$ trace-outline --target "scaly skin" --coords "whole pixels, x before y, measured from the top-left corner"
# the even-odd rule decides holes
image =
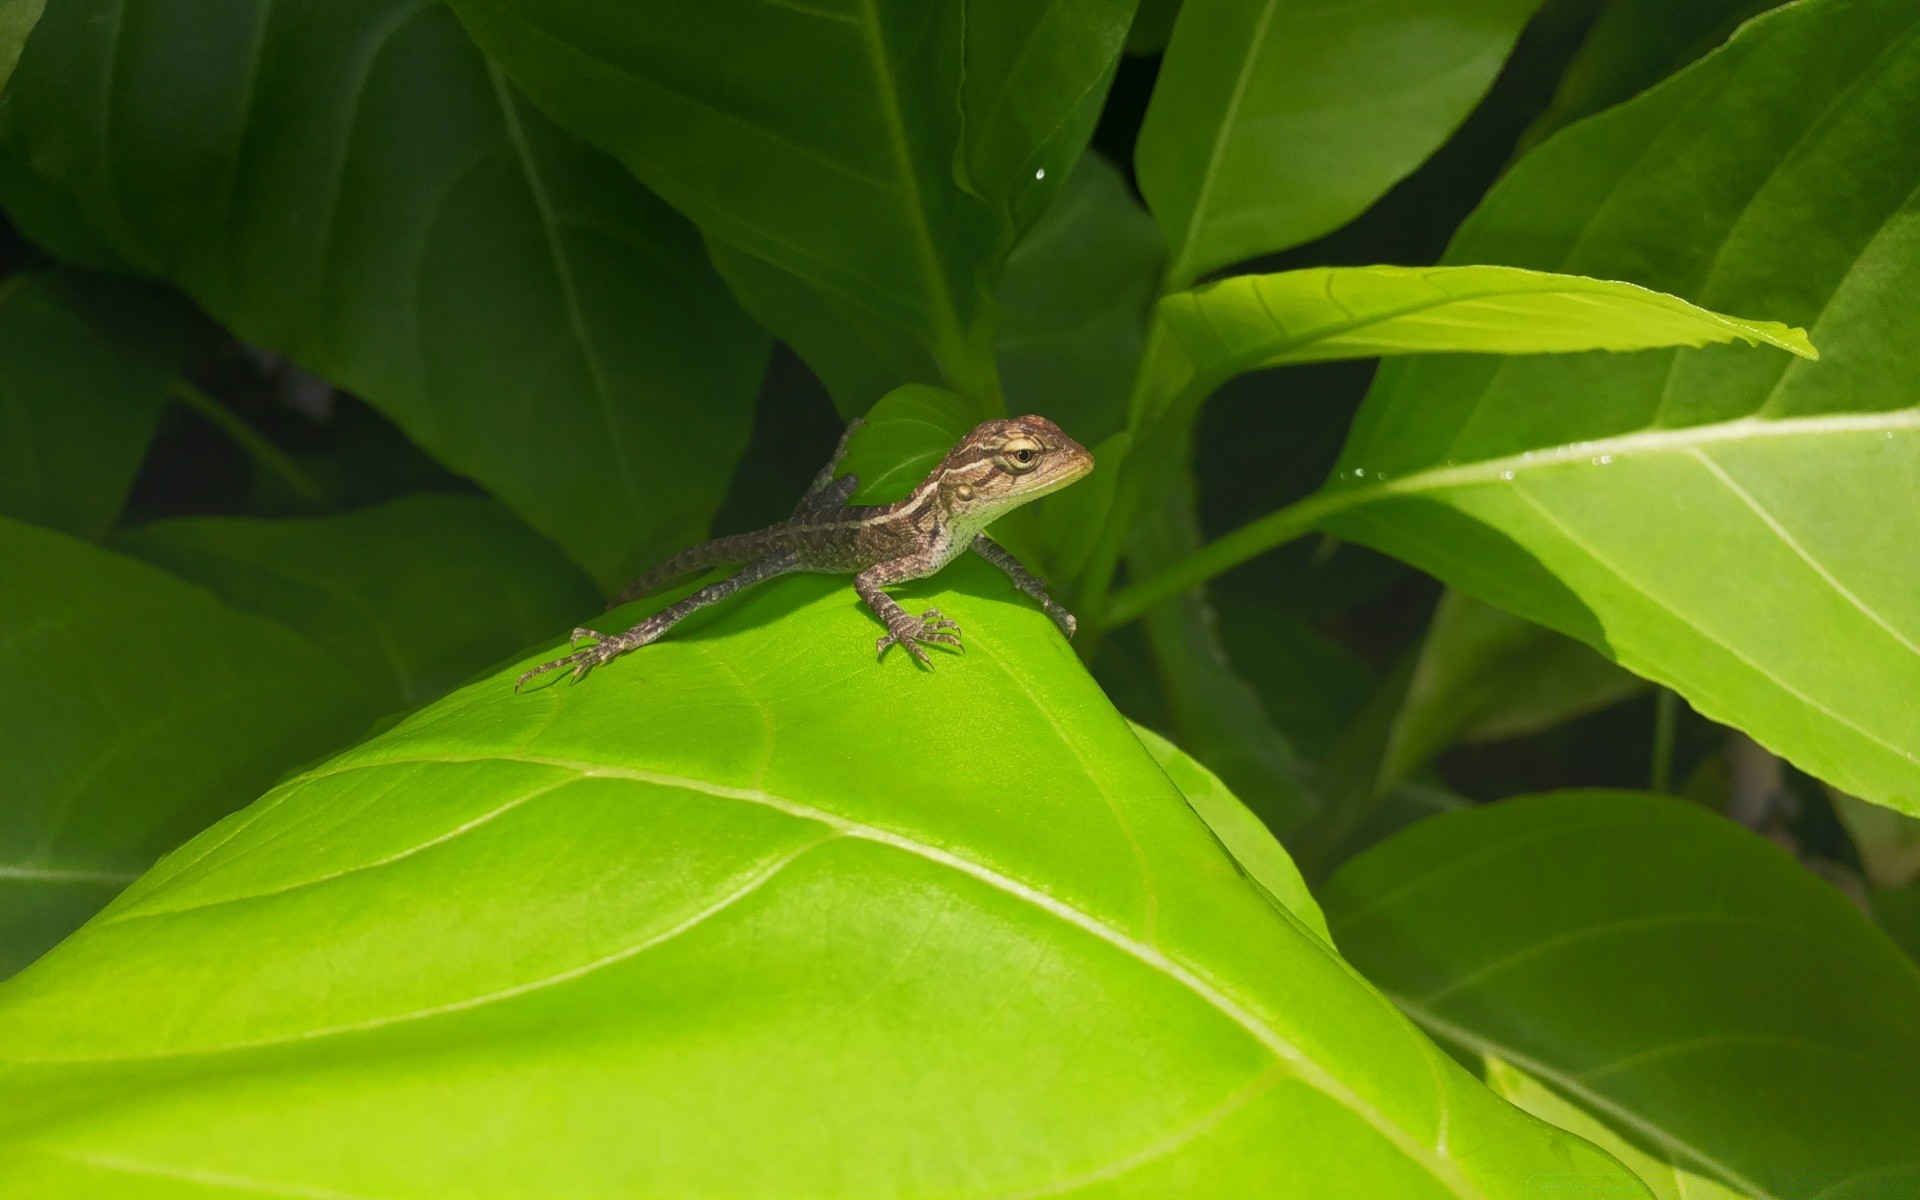
[[[641,577],[613,602],[616,606],[719,564],[745,564],[739,572],[699,590],[617,635],[582,628],[573,630],[573,643],[592,638],[595,644],[524,672],[515,688],[544,673],[571,667],[575,679],[623,654],[653,642],[688,614],[765,580],[796,571],[852,574],[856,591],[888,629],[876,645],[880,656],[895,644],[903,647],[924,667],[932,669],[924,645],[962,646],[959,627],[933,608],[915,618],[883,591],[886,586],[930,576],[969,548],[1008,574],[1017,588],[1038,601],[1067,637],[1072,638],[1077,622],[1012,554],[984,534],[985,526],[1011,510],[1074,482],[1093,469],[1093,456],[1046,418],[1030,416],[987,422],[970,431],[905,500],[882,506],[855,506],[845,503],[859,485],[856,476],[833,477],[859,421],[855,421],[788,521],[755,532],[716,539],[676,555]]]

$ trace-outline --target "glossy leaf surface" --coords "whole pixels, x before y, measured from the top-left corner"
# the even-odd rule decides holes
[[[350,670],[384,709],[402,710],[439,696],[514,650],[592,615],[601,607],[591,583],[552,546],[495,503],[478,497],[420,495],[338,517],[312,519],[180,518],[154,523],[115,537],[114,546],[206,588],[237,609],[272,618],[325,649]]]
[[[1542,354],[1600,350],[1627,351],[1678,345],[1697,346],[1734,341],[1775,346],[1810,359],[1817,356],[1803,333],[1775,322],[1748,320],[1709,312],[1666,294],[1624,283],[1493,266],[1410,268],[1380,266],[1353,268],[1317,268],[1266,275],[1237,276],[1162,299],[1159,312],[1201,380],[1217,382],[1252,369],[1288,364],[1426,353]]]
[[[1539,0],[1395,0],[1356,6],[1344,0],[1216,0],[1184,5],[1174,26],[1135,155],[1142,190],[1170,245],[1169,286],[1182,288],[1215,269],[1312,240],[1348,222],[1431,154],[1479,101]]]
[[[1912,1136],[1920,1062],[1920,971],[1841,894],[1773,845],[1715,814],[1680,800],[1635,793],[1570,792],[1479,807],[1422,822],[1346,864],[1321,896],[1342,952],[1435,1036],[1512,1063],[1669,1164],[1710,1177],[1760,1200],[1862,1198],[1902,1193],[1920,1184],[1920,1158]]]
[[[64,269],[12,276],[0,290],[0,514],[85,537],[98,537],[113,525],[146,451],[180,364],[183,313],[177,299],[161,290]]]
[[[176,4],[161,0],[53,0],[10,87],[9,149],[64,196],[85,228],[138,270],[172,280],[236,333],[368,398],[439,459],[484,484],[612,588],[649,560],[697,539],[719,502],[728,470],[744,445],[766,344],[709,268],[695,232],[606,158],[547,123],[477,52],[445,7],[416,0],[350,0],[322,5]]]
[[[1133,11],[1131,0],[825,0],[803,4],[682,0],[639,8],[577,1],[460,0],[454,5],[482,45],[568,127],[610,151],[724,248],[715,256],[749,309],[798,349],[840,393],[843,411],[860,412],[888,386],[914,380],[859,370],[861,356],[905,364],[926,352],[969,397],[991,386],[990,295],[1004,255],[1064,181],[1086,140]]]
[[[933,602],[966,626],[969,650],[929,673],[872,656],[875,625],[839,580],[794,576],[747,594],[587,679],[512,692],[508,666],[273,793],[173,856],[70,942],[0,990],[0,1187],[68,1196],[109,1195],[161,1178],[186,1196],[223,1190],[449,1197],[548,1190],[579,1196],[1101,1191],[1110,1194],[1276,1193],[1351,1198],[1508,1195],[1540,1172],[1611,1172],[1608,1161],[1493,1098],[1246,880],[1085,674],[1050,623],[983,563],[966,562],[906,594],[909,608]]]
[[[228,607],[211,595],[148,566],[69,537],[0,518],[0,708],[0,774],[7,782],[0,808],[0,976],[19,969],[102,904],[159,855],[256,794],[286,768],[336,746],[373,714],[354,711],[357,695],[353,678],[324,652],[277,624]]]
[[[1635,101],[1565,131],[1509,173],[1458,237],[1450,257],[1636,279],[1720,310],[1760,313],[1808,328],[1821,362],[1735,348],[1650,353],[1628,358],[1427,359],[1386,365],[1345,449],[1322,527],[1399,555],[1471,593],[1588,641],[1638,673],[1675,688],[1701,713],[1738,726],[1805,769],[1865,798],[1920,813],[1920,603],[1906,566],[1920,528],[1920,320],[1902,281],[1920,274],[1920,156],[1920,13],[1901,0],[1813,0],[1750,23],[1724,50]]]

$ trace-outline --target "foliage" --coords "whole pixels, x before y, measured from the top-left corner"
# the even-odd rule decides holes
[[[0,200],[13,227],[0,299],[0,1098],[0,1196],[1277,1195],[1322,1197],[1665,1196],[1824,1200],[1918,1194],[1920,603],[1916,602],[1920,17],[1908,0],[1704,0],[1681,17],[1644,0],[646,0],[343,0],[332,3],[0,2]],[[873,662],[874,623],[840,578],[789,577],[728,601],[583,681],[510,685],[642,568],[704,537],[784,518],[849,419],[856,503],[903,498],[977,420],[1042,412],[1094,449],[1094,475],[993,528],[1081,617],[1076,642],[975,558],[898,591],[964,626],[967,652]]]

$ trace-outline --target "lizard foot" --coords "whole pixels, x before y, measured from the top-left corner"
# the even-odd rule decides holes
[[[932,662],[923,648],[923,644],[944,644],[964,652],[959,626],[935,609],[930,609],[917,618],[902,614],[900,619],[890,625],[888,634],[878,639],[876,646],[877,654],[882,657],[892,645],[902,645],[924,667],[932,670]]]
[[[576,646],[584,640],[595,639],[595,644],[560,658],[538,665],[519,676],[514,686],[516,692],[529,681],[545,673],[571,667],[574,681],[582,679],[593,669],[635,648],[637,644],[622,636],[608,636],[586,628],[577,628],[571,633],[569,645]]]

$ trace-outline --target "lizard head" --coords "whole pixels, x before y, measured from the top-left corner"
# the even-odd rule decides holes
[[[976,532],[1012,509],[1071,484],[1093,470],[1094,456],[1047,418],[1032,415],[986,422],[977,426],[951,450],[935,473],[947,513],[962,528]]]

